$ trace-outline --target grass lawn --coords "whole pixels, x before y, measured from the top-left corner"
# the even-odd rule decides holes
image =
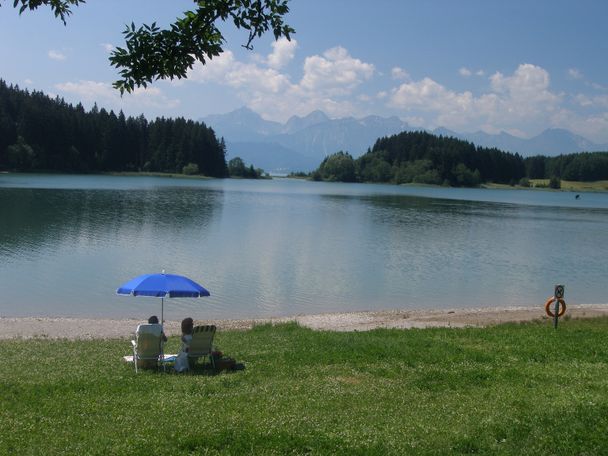
[[[606,180],[587,182],[579,181],[575,181],[561,180],[561,190],[574,191],[608,191],[608,181]],[[549,179],[530,179],[531,186],[541,186],[545,187],[545,188],[549,186]]]
[[[131,350],[129,340],[82,341],[0,340],[0,351],[4,363],[0,373],[0,454],[49,454],[259,454],[538,454],[589,455],[608,454],[608,318],[589,320],[562,321],[556,332],[547,321],[479,329],[377,330],[369,332],[316,332],[291,324],[257,327],[250,331],[220,331],[215,338],[220,350],[245,364],[246,370],[210,375],[202,371],[190,374],[146,372],[138,374],[120,359]],[[172,338],[167,351],[177,350],[178,339]]]

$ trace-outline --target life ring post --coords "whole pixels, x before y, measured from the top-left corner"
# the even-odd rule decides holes
[[[558,323],[558,318],[565,314],[566,308],[566,304],[564,298],[565,293],[565,289],[564,285],[556,285],[554,291],[554,296],[549,297],[545,304],[545,311],[549,317],[553,317],[553,325],[555,329],[557,329]],[[551,312],[551,304],[554,304],[554,308]]]

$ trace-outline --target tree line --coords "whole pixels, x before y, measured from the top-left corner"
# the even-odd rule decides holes
[[[311,175],[312,179],[349,182],[389,182],[398,184],[413,183],[471,187],[490,182],[514,185],[527,185],[530,179],[538,179],[590,181],[608,179],[608,152],[578,153],[555,157],[537,156],[524,158],[520,154],[505,152],[495,148],[478,147],[469,142],[450,137],[437,136],[424,132],[404,132],[399,134],[378,139],[372,148],[355,160],[350,154],[341,151],[327,157]]]
[[[201,174],[222,178],[229,174],[225,157],[226,149],[223,138],[218,140],[213,130],[202,123],[182,118],[170,119],[164,118],[148,121],[143,115],[132,117],[95,106],[87,112],[79,102],[75,107],[59,98],[52,98],[39,91],[29,92],[0,80],[0,169],[24,171],[39,170],[69,172],[140,171]]]

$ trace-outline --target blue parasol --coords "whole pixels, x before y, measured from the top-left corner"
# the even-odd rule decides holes
[[[169,274],[163,272],[159,274],[147,274],[139,276],[127,282],[117,289],[116,293],[120,295],[142,296],[155,297],[161,297],[161,324],[164,320],[164,297],[174,298],[210,296],[210,292],[199,284],[184,276]]]

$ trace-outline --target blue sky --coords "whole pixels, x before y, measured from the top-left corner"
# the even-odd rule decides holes
[[[101,106],[134,115],[198,118],[247,106],[270,120],[285,121],[292,115],[305,115],[318,108],[332,117],[376,115],[395,115],[415,126],[430,128],[441,126],[460,132],[485,131],[491,133],[505,131],[523,137],[533,136],[548,128],[565,128],[599,143],[608,143],[608,39],[605,32],[608,1],[518,0],[407,1],[403,0],[291,0],[287,22],[297,30],[293,40],[275,42],[270,35],[255,42],[253,53],[240,48],[247,36],[227,23],[223,28],[227,39],[226,52],[204,67],[196,65],[187,81],[158,81],[149,88],[121,98],[110,86],[118,74],[108,63],[108,49],[122,44],[121,32],[127,22],[168,24],[177,16],[194,5],[191,0],[92,0],[75,10],[65,26],[45,9],[19,16],[11,1],[5,0],[0,9],[0,78],[24,88],[40,90],[90,107],[95,101]]]

